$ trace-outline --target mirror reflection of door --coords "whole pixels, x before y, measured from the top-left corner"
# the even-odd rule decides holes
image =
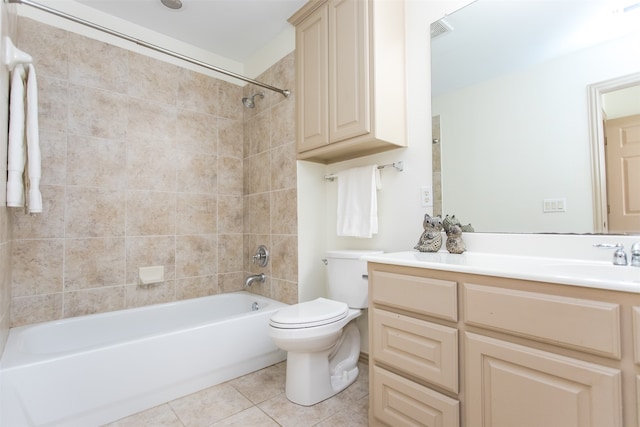
[[[620,118],[605,120],[606,150],[605,148],[607,179],[608,220],[610,232],[619,232],[640,231],[640,114]]]
[[[640,85],[603,94],[603,115],[608,118],[604,122],[606,169],[608,224],[608,231],[615,233],[636,232],[640,231]]]

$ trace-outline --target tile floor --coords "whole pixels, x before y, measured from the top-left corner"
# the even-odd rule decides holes
[[[235,426],[242,427],[250,426],[255,427],[366,427],[368,423],[368,365],[360,364],[360,374],[356,382],[339,394],[310,407],[295,405],[287,400],[284,393],[286,361],[238,378],[203,390],[169,402],[109,424],[105,427],[227,427]]]

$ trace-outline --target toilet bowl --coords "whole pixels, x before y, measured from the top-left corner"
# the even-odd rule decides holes
[[[286,383],[285,394],[290,401],[305,406],[310,406],[328,398],[343,390],[356,380],[359,372],[357,365],[360,353],[360,333],[354,321],[367,305],[367,285],[366,262],[359,259],[362,255],[381,251],[329,251],[327,255],[329,297],[338,296],[341,300],[321,298],[293,305],[278,311],[270,319],[269,334],[277,346],[287,352]]]

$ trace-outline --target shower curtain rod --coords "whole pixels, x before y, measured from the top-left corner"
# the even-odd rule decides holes
[[[241,75],[234,72],[217,67],[201,61],[161,47],[130,36],[108,28],[43,5],[29,0],[4,0],[6,3],[26,5],[71,21],[100,31],[120,38],[155,51],[180,59],[205,68],[261,87],[281,94],[285,97],[289,97],[291,91],[287,89],[281,89],[267,84]]]

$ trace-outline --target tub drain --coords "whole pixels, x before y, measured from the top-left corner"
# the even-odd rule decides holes
[[[253,302],[252,307],[252,311],[256,311],[259,310],[259,306],[258,302]]]

